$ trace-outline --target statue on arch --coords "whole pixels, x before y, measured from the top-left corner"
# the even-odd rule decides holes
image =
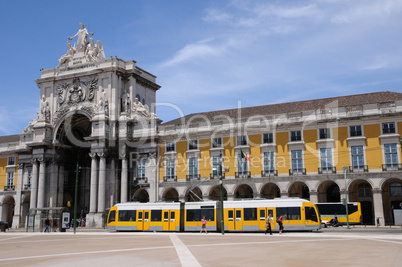
[[[80,23],[81,29],[79,29],[77,33],[73,36],[67,38],[70,40],[75,39],[73,38],[77,37],[77,44],[76,48],[77,52],[86,52],[87,47],[88,43],[88,35],[95,35],[92,33],[88,32],[83,23]]]
[[[60,66],[65,63],[71,61],[71,60],[76,52],[76,50],[73,46],[72,48],[71,42],[67,41],[67,45],[68,49],[65,55],[61,56],[59,60],[59,66]]]

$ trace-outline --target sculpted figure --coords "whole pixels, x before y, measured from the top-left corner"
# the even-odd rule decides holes
[[[49,104],[45,97],[46,96],[42,96],[42,101],[40,110],[41,116],[41,118],[45,119],[46,121],[50,121],[50,111]]]
[[[122,112],[126,112],[129,113],[130,111],[130,97],[129,93],[124,93],[121,98],[121,110]]]
[[[91,38],[90,37],[89,42],[86,49],[86,57],[88,60],[92,60],[94,52],[95,52],[95,45],[94,40],[95,39]]]
[[[81,29],[78,30],[77,34],[71,37],[68,37],[69,40],[71,40],[76,37],[77,37],[77,47],[76,45],[77,52],[86,52],[86,50],[88,43],[88,35],[93,35],[93,33],[89,33],[86,28],[85,28],[83,23],[80,23]]]
[[[73,56],[76,52],[76,50],[75,48],[71,46],[71,42],[67,41],[67,44],[68,50],[65,55],[61,56],[61,58],[59,60],[59,66],[71,60]]]

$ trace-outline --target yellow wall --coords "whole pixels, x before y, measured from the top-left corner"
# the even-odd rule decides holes
[[[303,133],[303,141],[305,142],[304,161],[304,165],[307,173],[308,172],[318,172],[319,164],[319,153],[317,150],[317,143],[316,145],[317,137],[317,131],[318,130],[315,129],[311,130],[304,130]]]
[[[276,163],[278,171],[278,174],[282,174],[289,173],[290,164],[289,163],[289,150],[287,144],[289,141],[289,133],[287,132],[280,132],[276,134],[277,154],[276,159]]]
[[[210,177],[211,169],[211,159],[209,150],[211,147],[211,143],[210,139],[203,139],[199,141],[200,156],[199,163],[199,173],[201,177]]]
[[[6,174],[6,170],[5,165],[6,167],[8,158],[7,157],[5,158],[0,158],[0,190],[4,189],[4,187],[6,183],[6,178],[7,178]]]
[[[342,170],[343,166],[348,166],[350,165],[349,154],[348,144],[346,139],[348,138],[348,127],[338,127],[340,128],[333,129],[333,139],[335,140],[334,159],[335,166],[337,171],[338,171]]]
[[[251,161],[250,163],[249,161],[249,170],[251,173],[251,175],[261,175],[262,165],[263,158],[262,157],[260,145],[261,145],[261,134],[257,134],[255,135],[251,135],[247,138],[249,138],[250,150],[249,157]]]
[[[364,125],[364,135],[367,139],[366,140],[366,155],[365,153],[367,165],[369,169],[380,169],[382,166],[383,162],[381,146],[380,139],[378,138],[381,134],[381,131],[380,124],[376,123],[378,124]]]

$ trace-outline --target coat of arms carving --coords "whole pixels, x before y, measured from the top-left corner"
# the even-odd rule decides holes
[[[59,106],[62,106],[64,104],[76,104],[82,102],[86,100],[91,101],[94,99],[95,94],[94,90],[95,90],[97,85],[98,79],[96,78],[89,79],[85,81],[82,81],[78,78],[73,78],[72,83],[64,83],[60,84],[57,88],[57,97]]]

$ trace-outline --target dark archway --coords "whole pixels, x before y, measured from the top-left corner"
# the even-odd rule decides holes
[[[179,195],[176,189],[172,188],[169,188],[168,190],[167,188],[163,195],[163,201],[167,201],[168,202],[170,201],[175,202],[179,202]]]
[[[318,203],[337,202],[341,202],[340,189],[338,185],[333,181],[327,180],[328,181],[324,181],[318,186],[317,190],[318,196]]]
[[[382,187],[383,197],[383,204],[385,221],[386,225],[394,224],[394,219],[393,210],[396,209],[401,209],[402,197],[402,180],[397,178],[391,178],[387,180],[386,180]]]
[[[234,194],[234,198],[237,199],[253,199],[254,197],[253,191],[251,187],[249,185],[245,184],[241,184],[235,189]]]
[[[360,202],[361,206],[362,216],[362,223],[370,225],[374,224],[374,217],[372,187],[367,181],[359,179],[352,182],[349,187],[348,191],[348,198],[349,202]]]
[[[187,191],[185,199],[186,202],[193,202],[202,201],[203,197],[202,196],[202,192],[199,187],[195,187],[197,188],[192,188]]]
[[[310,199],[310,196],[309,189],[305,183],[301,182],[295,182],[289,187],[288,196],[291,197],[297,197],[302,198],[308,200]]]
[[[267,183],[262,187],[261,192],[260,194],[261,198],[270,199],[276,198],[280,198],[280,190],[278,186],[276,184],[272,183]]]
[[[2,206],[2,215],[3,221],[9,222],[8,223],[11,228],[12,226],[14,211],[15,202],[13,197],[12,196],[8,196],[4,198]]]
[[[149,202],[149,196],[148,192],[144,189],[138,189],[138,190],[134,192],[134,194],[133,201],[137,201],[142,203],[146,203]]]
[[[212,200],[219,201],[220,199],[220,186],[218,185],[213,187],[212,187],[209,194],[209,199]],[[227,200],[227,192],[225,188],[223,186],[223,199],[226,200]]]

